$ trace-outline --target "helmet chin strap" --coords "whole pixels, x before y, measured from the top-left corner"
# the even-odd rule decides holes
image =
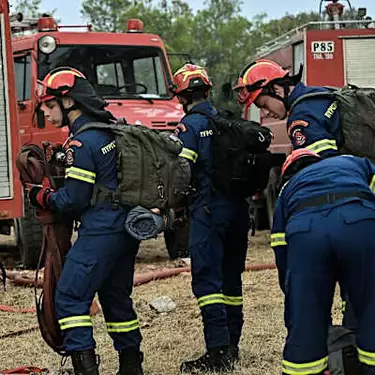
[[[56,97],[56,100],[59,106],[62,113],[62,121],[60,126],[57,126],[60,128],[66,126],[68,126],[70,129],[70,121],[68,115],[71,111],[78,109],[77,105],[75,104],[68,108],[65,108],[63,104],[62,99],[61,97]]]

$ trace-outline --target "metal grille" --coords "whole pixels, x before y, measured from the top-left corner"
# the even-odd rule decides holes
[[[375,87],[375,37],[371,38],[360,38],[344,39],[344,49],[346,84],[348,83],[365,87]]]

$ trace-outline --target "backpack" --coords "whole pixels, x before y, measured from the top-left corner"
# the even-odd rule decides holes
[[[81,127],[74,135],[75,136],[88,129],[108,130],[115,135],[117,162],[118,186],[113,193],[103,186],[95,185],[91,205],[101,201],[110,201],[115,204],[126,205],[133,207],[139,205],[146,208],[157,208],[164,210],[180,207],[190,188],[191,171],[189,161],[179,156],[183,146],[180,140],[171,133],[154,130],[141,125],[132,125],[120,121],[115,124],[95,123],[89,123]]]
[[[375,162],[375,88],[360,88],[353,85],[349,85],[339,89],[327,87],[331,91],[323,92],[319,92],[307,94],[300,97],[291,105],[290,112],[299,103],[304,100],[311,98],[315,98],[328,97],[333,99],[334,101],[327,111],[329,117],[329,109],[333,110],[336,105],[338,105],[340,116],[341,143],[338,150],[342,153],[352,154],[357,156],[366,157]]]
[[[217,190],[230,199],[240,199],[249,197],[262,190],[267,186],[270,169],[275,166],[279,166],[285,161],[285,154],[272,154],[267,150],[272,140],[273,136],[270,129],[255,122],[226,116],[220,113],[213,115],[204,111],[198,111],[192,110],[186,116],[193,114],[201,114],[209,119],[209,126],[212,133],[213,167],[211,172],[206,171],[210,176],[213,188]]]
[[[328,367],[331,375],[356,375],[360,373],[358,356],[356,346],[356,338],[354,332],[342,326],[330,326],[327,344],[328,344]]]

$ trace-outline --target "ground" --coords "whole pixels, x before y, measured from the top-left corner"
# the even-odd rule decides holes
[[[203,353],[202,326],[198,307],[191,291],[191,278],[189,273],[184,273],[176,277],[152,282],[135,287],[134,300],[141,324],[143,337],[142,349],[145,354],[145,375],[177,375],[181,360],[190,359]],[[285,332],[283,321],[283,299],[278,284],[276,270],[245,272],[243,277],[245,325],[240,346],[242,360],[233,374],[252,375],[279,375],[282,349]],[[33,313],[10,313],[0,312],[0,370],[28,365],[56,369],[60,369],[60,358],[45,344],[37,330],[14,337],[1,338],[6,334],[25,328],[36,328],[36,319]],[[175,266],[175,262],[169,261],[161,238],[143,243],[137,260],[136,268],[138,273]],[[95,328],[95,335],[101,360],[101,373],[105,375],[116,374],[117,358],[110,339],[106,332],[102,314],[93,317]],[[273,255],[269,245],[269,232],[261,232],[250,238],[251,243],[248,254],[248,264],[268,264],[273,262]],[[0,291],[0,305],[11,305],[17,307],[33,307],[34,303],[33,289],[13,286],[9,285],[7,292]],[[177,303],[176,311],[164,314],[158,314],[149,307],[150,302],[155,296],[167,295]],[[337,320],[339,316],[339,302],[337,298],[334,307],[334,314]],[[5,245],[6,239],[0,237],[0,242]],[[71,363],[67,362],[64,367],[69,368]]]

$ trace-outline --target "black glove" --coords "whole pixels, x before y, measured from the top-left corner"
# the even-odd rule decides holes
[[[29,184],[27,188],[28,190],[28,197],[30,204],[36,208],[43,209],[48,209],[49,207],[48,203],[49,197],[52,192],[50,188],[39,186],[41,185],[33,185]]]

